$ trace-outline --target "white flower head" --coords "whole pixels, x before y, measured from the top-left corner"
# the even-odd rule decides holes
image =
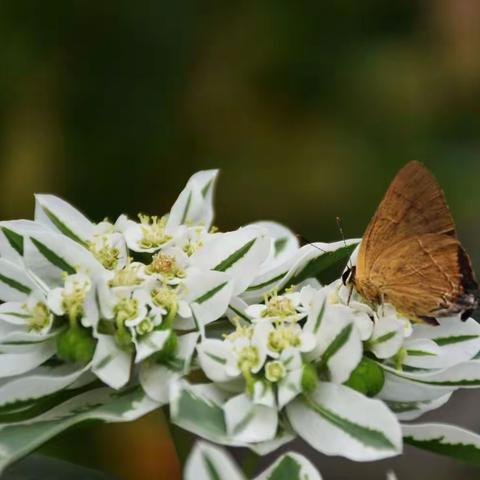
[[[135,222],[131,220],[124,220],[118,224],[123,232],[127,244],[130,249],[137,252],[147,252],[152,253],[158,251],[160,248],[165,247],[171,243],[174,236],[182,231],[182,226],[175,229],[167,229],[167,217],[150,216],[139,214],[140,222]]]
[[[86,275],[81,272],[76,274],[65,276],[64,286],[53,289],[48,293],[47,300],[47,305],[53,313],[59,316],[65,315],[72,324],[81,321],[83,326],[92,326],[98,322],[98,314],[94,295],[94,291],[91,279]]]
[[[307,311],[301,303],[301,296],[300,292],[294,292],[282,294],[280,295],[274,292],[265,296],[264,304],[257,304],[251,305],[246,308],[245,313],[251,317],[254,323],[266,319],[272,321],[295,322],[303,318],[307,315]]]

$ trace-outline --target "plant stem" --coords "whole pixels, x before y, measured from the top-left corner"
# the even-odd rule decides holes
[[[253,478],[256,472],[258,464],[259,456],[251,450],[247,450],[247,451],[243,459],[242,465],[242,469],[246,478],[248,479]]]

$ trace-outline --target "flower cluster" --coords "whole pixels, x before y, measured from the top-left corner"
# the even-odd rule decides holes
[[[401,453],[404,440],[434,451],[452,449],[451,454],[462,458],[466,447],[480,456],[480,440],[468,431],[438,424],[400,424],[444,404],[456,388],[480,386],[480,327],[473,319],[445,318],[436,326],[414,323],[388,304],[371,305],[342,279],[323,285],[317,279],[335,264],[353,265],[359,240],[300,245],[294,233],[275,222],[257,222],[227,233],[214,229],[212,198],[217,171],[203,171],[192,176],[169,212],[162,216],[139,215],[137,221],[122,215],[114,222],[95,223],[61,199],[50,195],[36,195],[35,220],[0,221],[0,362],[0,403],[5,421],[0,425],[0,468],[59,431],[58,419],[62,417],[64,428],[87,418],[121,421],[130,420],[169,403],[172,422],[215,443],[250,447],[258,452],[269,452],[298,435],[324,454],[341,455],[357,461],[376,460]],[[15,440],[24,426],[38,422],[44,430],[28,440],[20,452]]]

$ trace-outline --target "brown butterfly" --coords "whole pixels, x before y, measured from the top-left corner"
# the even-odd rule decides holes
[[[400,170],[391,184],[366,230],[359,250],[356,264],[350,278],[358,292],[370,302],[379,304],[386,302],[393,304],[400,312],[412,319],[437,323],[435,317],[461,314],[462,319],[468,318],[477,306],[478,298],[477,294],[478,286],[473,273],[470,260],[456,236],[455,225],[441,189],[433,175],[419,162],[412,161]]]

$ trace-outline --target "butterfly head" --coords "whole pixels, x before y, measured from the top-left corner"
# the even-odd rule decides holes
[[[345,270],[342,275],[342,283],[346,286],[353,286],[355,282],[355,280],[356,266],[348,266]]]

